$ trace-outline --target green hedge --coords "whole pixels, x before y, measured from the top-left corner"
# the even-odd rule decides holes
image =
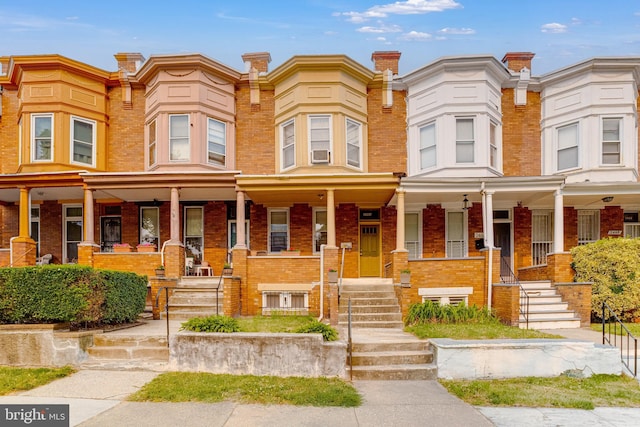
[[[86,266],[68,265],[51,265],[38,267],[4,268],[0,269],[0,323],[53,323],[60,322],[101,324],[120,323],[132,321],[144,310],[147,290],[147,278],[132,273],[92,269]]]

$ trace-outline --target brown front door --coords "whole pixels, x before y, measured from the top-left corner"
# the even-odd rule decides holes
[[[380,252],[379,229],[379,225],[360,225],[360,276],[365,277],[380,277]]]

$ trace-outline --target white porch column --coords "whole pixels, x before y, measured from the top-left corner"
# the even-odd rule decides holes
[[[406,250],[405,245],[405,190],[396,190],[397,198],[397,204],[396,209],[397,213],[396,230],[396,250],[398,251],[402,250],[402,251]]]
[[[95,238],[94,231],[95,227],[94,222],[94,203],[93,190],[84,187],[84,242],[86,243],[95,244]]]
[[[245,217],[246,219],[245,206],[245,195],[244,191],[237,191],[236,196],[236,244],[233,248],[246,248]]]
[[[563,194],[561,189],[555,190],[554,199],[554,223],[553,246],[553,253],[560,253],[564,252],[564,225],[563,202]]]
[[[170,240],[173,242],[180,242],[180,223],[179,200],[179,190],[176,186],[171,188],[170,223]]]
[[[336,247],[336,235],[335,212],[335,204],[334,189],[327,189],[327,247]]]
[[[492,198],[495,191],[485,191],[485,207],[484,211],[485,219],[485,225],[484,236],[485,246],[492,249],[494,248],[494,242],[493,219],[493,205]]]

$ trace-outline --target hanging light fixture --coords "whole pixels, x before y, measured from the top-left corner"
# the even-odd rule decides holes
[[[468,210],[470,207],[470,203],[467,197],[467,194],[464,194],[463,205],[463,210]]]

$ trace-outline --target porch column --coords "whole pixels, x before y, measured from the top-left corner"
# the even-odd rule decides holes
[[[236,205],[236,244],[233,248],[239,248],[243,249],[246,248],[245,217],[246,219],[245,208],[245,195],[244,191],[237,191],[236,196],[237,196]]]
[[[29,197],[30,189],[26,187],[20,187],[19,190],[19,237],[26,238],[30,238],[30,208]]]
[[[327,192],[327,247],[336,247],[336,238],[335,215],[335,208],[334,189],[328,189]]]
[[[485,191],[485,207],[484,211],[485,219],[485,225],[484,236],[485,246],[492,249],[494,248],[494,242],[493,219],[493,208],[492,197],[495,191]]]
[[[397,204],[396,209],[397,213],[396,226],[396,251],[405,250],[405,190],[396,190],[397,198]]]
[[[95,242],[94,228],[94,205],[93,190],[84,187],[84,211],[85,215],[84,222],[84,242],[92,244]]]
[[[179,217],[180,219],[179,204],[179,189],[176,187],[171,187],[171,203],[170,207],[171,211],[170,220],[170,240],[173,242],[180,242],[180,224]]]
[[[555,190],[554,199],[554,223],[553,246],[553,253],[560,253],[564,252],[564,224],[563,201],[563,194],[561,189]]]

